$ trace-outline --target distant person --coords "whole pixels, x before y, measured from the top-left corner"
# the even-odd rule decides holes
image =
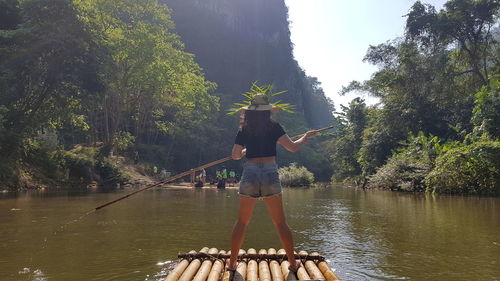
[[[160,172],[160,179],[162,180],[168,178],[166,177],[167,173],[165,168],[163,168]]]
[[[201,181],[204,183],[206,182],[206,175],[207,177],[205,169],[202,169],[201,173],[200,174]]]
[[[232,169],[229,173],[229,178],[228,180],[231,186],[233,186],[233,185],[236,181],[236,174]]]
[[[139,154],[137,150],[136,150],[134,154],[134,163],[136,166],[139,162]]]
[[[271,119],[271,111],[277,112],[277,108],[270,104],[265,94],[256,94],[248,107],[242,108],[244,116],[242,124],[237,134],[232,150],[232,158],[236,160],[240,159],[245,155],[248,160],[245,164],[239,187],[239,214],[231,236],[231,254],[227,269],[234,276],[237,266],[237,257],[243,242],[247,226],[250,221],[256,200],[262,198],[265,203],[272,220],[278,231],[280,239],[286,252],[287,258],[290,263],[289,269],[293,272],[297,272],[300,262],[295,259],[294,250],[294,244],[291,231],[286,221],[282,200],[282,188],[280,183],[276,161],[276,143],[294,153],[311,137],[315,135],[318,131],[309,131],[296,141],[292,141],[280,124]]]
[[[226,183],[228,179],[228,172],[226,168],[224,166],[221,173],[221,174],[224,187],[225,188]]]
[[[156,177],[158,172],[158,170],[157,166],[153,166],[153,176]]]
[[[194,186],[195,180],[195,172],[192,168],[191,170],[190,177],[190,183],[193,187]]]

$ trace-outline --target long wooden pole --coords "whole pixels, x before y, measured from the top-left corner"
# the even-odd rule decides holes
[[[147,186],[108,202],[99,206],[93,210],[96,211],[110,205],[129,197],[136,194],[141,192],[152,188],[175,180],[191,174],[194,172],[199,171],[212,166],[231,160],[232,160],[232,156],[217,160],[193,169],[191,169],[176,175]],[[322,128],[315,131],[319,132],[327,130],[334,128],[334,126]],[[305,134],[301,134],[293,137],[292,139],[296,139],[300,138]]]

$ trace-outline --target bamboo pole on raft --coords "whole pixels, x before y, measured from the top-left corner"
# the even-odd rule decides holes
[[[334,272],[332,271],[330,267],[326,261],[322,261],[318,263],[318,267],[321,271],[325,277],[327,281],[334,281],[341,280],[340,278],[336,276]]]
[[[297,278],[300,280],[311,280],[311,279],[304,266],[302,266],[298,268],[297,273]],[[307,255],[307,252],[303,251],[301,251],[300,250],[299,255]]]
[[[274,281],[284,281],[283,275],[281,271],[280,265],[278,261],[273,259],[269,263],[272,279]],[[276,254],[276,250],[274,248],[270,248],[267,253],[271,255]]]
[[[248,261],[247,268],[247,281],[258,281],[258,265],[256,261],[252,259],[253,260]],[[251,248],[247,250],[248,254],[257,254],[256,250],[253,248]]]
[[[188,266],[189,265],[189,261],[187,259],[183,259],[174,269],[170,271],[166,278],[163,279],[163,281],[177,281],[179,278],[183,273]],[[195,253],[197,252],[193,250],[188,253]]]
[[[306,260],[304,266],[312,279],[315,280],[325,280],[325,278],[320,270],[312,260]],[[316,255],[318,254],[316,253],[315,253]],[[315,254],[310,254],[313,255]]]
[[[201,265],[201,260],[199,259],[193,259],[189,265],[182,274],[178,280],[179,281],[191,281],[200,267]],[[209,248],[207,247],[205,247],[201,249],[200,252],[208,253]]]
[[[192,281],[205,281],[209,275],[211,271],[212,265],[212,260],[208,259],[207,259],[202,262],[201,266],[196,274],[193,278]],[[218,252],[219,251],[215,248],[211,248],[208,252],[208,254],[217,254]]]
[[[207,281],[218,281],[223,270],[224,264],[224,263],[222,260],[218,259],[214,262],[209,275],[207,279]],[[223,250],[222,250],[218,253],[220,254],[224,254],[227,253]]]
[[[296,276],[289,270],[290,263],[286,260],[285,260],[283,261],[282,261],[280,266],[281,268],[282,274],[284,279],[288,281],[295,280],[297,280]],[[278,254],[286,254],[286,251],[283,249],[279,249],[277,253]],[[291,276],[290,274],[291,272]]]
[[[259,273],[259,281],[272,281],[269,266],[267,260],[260,260],[258,266],[259,270],[258,275]],[[266,255],[267,253],[268,252],[264,249],[260,249],[259,251],[259,255]]]
[[[232,157],[225,157],[227,158],[220,159],[198,167],[181,173],[158,182],[145,187],[135,191],[127,194],[118,198],[103,204],[90,211],[89,213],[93,212],[115,203],[136,194],[141,192],[152,188],[175,180],[191,174],[195,172],[227,161],[232,160]],[[334,126],[331,126],[315,130],[319,132],[327,130],[334,128]],[[295,140],[299,138],[305,134],[301,134],[291,138]]]

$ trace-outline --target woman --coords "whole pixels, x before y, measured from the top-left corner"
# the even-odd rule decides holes
[[[245,164],[239,188],[240,202],[238,218],[232,232],[230,260],[228,270],[234,273],[237,266],[237,256],[243,242],[247,226],[251,218],[256,199],[263,199],[273,222],[276,227],[290,264],[290,270],[296,272],[300,264],[294,257],[294,245],[291,231],[286,221],[282,201],[282,189],[279,179],[276,161],[276,142],[286,149],[295,153],[309,138],[315,135],[317,131],[309,131],[296,141],[292,141],[279,124],[271,119],[271,113],[276,112],[278,108],[271,106],[265,94],[256,94],[250,105],[244,108],[244,116],[232,150],[232,158],[236,160],[240,159],[245,155],[248,160]]]

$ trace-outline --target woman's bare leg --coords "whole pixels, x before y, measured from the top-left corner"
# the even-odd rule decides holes
[[[265,198],[264,199],[265,203],[272,220],[277,229],[281,242],[286,252],[288,260],[293,268],[297,268],[297,262],[294,253],[294,244],[292,234],[290,229],[286,221],[282,201],[282,195],[281,194]]]
[[[231,241],[231,253],[229,265],[229,268],[234,269],[236,268],[237,257],[240,249],[243,243],[246,230],[252,216],[252,213],[255,205],[256,199],[244,196],[240,196],[239,211],[238,218],[235,225],[233,229]]]

